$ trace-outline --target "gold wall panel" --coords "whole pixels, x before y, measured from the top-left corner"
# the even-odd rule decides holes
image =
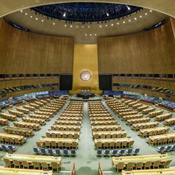
[[[97,45],[87,45],[75,44],[74,47],[74,54],[73,73],[73,90],[69,92],[71,93],[69,94],[75,94],[81,91],[82,90],[90,90],[95,93],[100,94],[101,94],[101,91],[99,91],[99,84],[98,65],[98,60]],[[81,79],[80,75],[83,70],[89,70],[91,73],[91,78],[90,80],[86,82]]]

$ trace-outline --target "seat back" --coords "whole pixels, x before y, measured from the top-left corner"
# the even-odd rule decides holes
[[[125,169],[124,168],[124,162],[119,162],[116,167],[116,169],[121,170]]]

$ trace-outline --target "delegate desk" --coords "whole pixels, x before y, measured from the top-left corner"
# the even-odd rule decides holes
[[[122,117],[122,120],[127,121],[125,120],[135,119],[142,118],[144,116],[141,114],[138,114],[134,115],[127,115]]]
[[[125,131],[96,131],[98,132],[93,132],[93,137],[94,139],[105,138],[125,138],[127,136],[127,132]]]
[[[33,129],[25,128],[16,127],[10,126],[6,126],[8,127],[4,127],[3,130],[8,133],[11,134],[15,134],[25,136],[33,136],[34,134]]]
[[[68,147],[68,143],[70,148],[71,147],[77,148],[78,144],[78,139],[68,138],[55,138],[45,137],[41,137],[38,143],[40,143],[40,146],[43,147],[48,147],[46,146],[47,142],[49,142],[51,146],[49,147],[52,147],[54,146],[52,146],[52,142],[55,142],[56,145],[53,147],[57,147],[61,147],[59,146],[60,143],[64,145],[62,147]]]
[[[24,122],[35,123],[42,125],[46,125],[46,123],[44,119],[40,119],[27,117],[23,117],[22,119]]]
[[[170,128],[165,126],[162,126],[158,127],[145,129],[141,129],[139,132],[139,136],[148,137],[146,136],[151,136],[155,135],[169,133],[167,132],[171,129]]]
[[[57,119],[62,120],[75,121],[82,121],[82,118],[80,117],[62,117],[64,116],[60,117]]]
[[[18,127],[30,128],[31,129],[36,130],[40,130],[40,124],[32,123],[19,121],[15,121],[17,122],[14,122],[14,125]]]
[[[46,163],[50,165],[51,167],[51,163],[54,162],[58,164],[60,167],[62,163],[62,159],[61,157],[49,156],[32,155],[18,154],[12,154],[6,153],[4,157],[2,159],[5,163],[4,159],[10,160],[12,162],[15,160],[19,162],[26,161],[31,164],[33,164],[33,162]]]
[[[0,167],[0,175],[53,175],[52,171],[34,170],[30,169],[26,169],[12,168]]]
[[[161,144],[174,143],[175,141],[175,133],[167,133],[169,134],[157,135],[153,136],[149,136],[148,141],[149,144]]]
[[[0,125],[8,125],[8,120],[6,119],[0,118]]]
[[[175,173],[175,168],[170,168],[166,169],[159,169],[145,170],[138,170],[126,171],[122,171],[122,175],[174,175]]]
[[[101,147],[105,147],[109,148],[111,143],[114,143],[114,147],[116,148],[129,147],[133,146],[134,142],[135,141],[131,138],[108,138],[104,139],[94,139],[94,143],[96,148],[98,148],[99,143],[102,143],[103,146]]]
[[[113,119],[112,121],[91,121],[91,126],[103,125],[104,126],[105,125],[110,126],[108,125],[113,125],[117,124],[117,120]]]
[[[149,128],[153,128],[158,126],[158,122],[145,122],[147,123],[143,123],[133,124],[131,128],[133,129],[131,130],[139,131],[137,130]]]
[[[51,131],[47,131],[46,134],[47,137],[60,138],[73,138],[78,139],[80,135],[80,133],[75,131],[61,131],[49,130]]]
[[[50,117],[45,115],[33,114],[29,114],[29,117],[32,118],[38,119],[42,119],[46,121],[50,121]]]
[[[126,124],[129,125],[131,125],[139,123],[145,123],[150,121],[150,118],[143,117],[141,118],[133,119],[127,120]]]
[[[81,126],[75,125],[62,125],[56,124],[58,125],[55,124],[51,126],[51,129],[54,130],[67,131],[75,131],[79,132],[81,130]]]
[[[115,121],[114,117],[90,117],[90,121]]]
[[[17,143],[22,144],[24,143],[24,136],[10,134],[2,133],[0,133],[0,141],[3,142],[11,143],[12,144],[16,143],[19,144]]]
[[[164,121],[164,125],[174,125],[175,123],[175,118],[169,118],[171,119],[167,119]]]
[[[135,163],[142,162],[144,163],[149,162],[153,162],[151,163],[158,161],[160,161],[160,163],[163,163],[167,161],[172,161],[171,157],[167,154],[158,154],[154,155],[150,155],[134,156],[128,156],[116,157],[112,157],[112,165],[117,165],[117,164],[122,162],[126,165],[131,162]]]
[[[92,131],[94,132],[99,131],[117,131],[121,130],[121,125],[119,124],[115,125],[111,125],[107,126],[102,125],[90,126],[92,127]]]
[[[80,126],[81,125],[81,121],[76,121],[62,120],[57,120],[56,119],[55,124],[66,125],[75,125]]]

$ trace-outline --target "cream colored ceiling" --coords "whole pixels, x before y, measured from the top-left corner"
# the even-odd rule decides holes
[[[133,5],[150,9],[166,14],[175,18],[175,0],[83,0],[84,3],[85,2],[104,2],[117,3],[124,4]],[[43,5],[56,3],[71,2],[81,2],[82,0],[0,0],[0,17],[4,16],[11,13],[18,11],[22,9],[26,9],[32,7]]]
[[[37,15],[32,11],[30,9],[26,9],[9,15],[4,18],[7,20],[9,20],[19,25],[29,29],[33,32],[38,33],[50,35],[63,36],[67,36],[74,37],[75,43],[80,44],[96,44],[97,42],[98,37],[107,36],[125,35],[138,32],[143,31],[143,29],[151,26],[163,20],[164,19],[169,18],[165,15],[151,10],[145,9],[144,9],[136,13],[134,13],[130,16],[128,16],[121,20],[112,20],[106,23],[102,23],[98,24],[97,23],[87,24],[83,25],[82,23],[78,22],[70,24],[66,24],[65,21],[61,21],[48,19],[45,17],[47,16]]]

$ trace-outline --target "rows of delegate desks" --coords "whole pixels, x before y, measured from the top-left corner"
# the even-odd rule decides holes
[[[38,147],[53,148],[57,148],[64,149],[62,148],[72,149],[76,149],[78,146],[78,140],[80,136],[80,133],[83,115],[83,102],[77,101],[71,101],[66,108],[62,114],[57,118],[55,122],[51,127],[46,133],[46,137],[41,137],[37,144]]]
[[[14,175],[21,174],[32,175],[30,174],[40,175],[44,174],[48,175],[52,175],[54,173],[50,170],[56,169],[58,172],[58,170],[62,163],[62,161],[61,157],[49,156],[32,155],[18,154],[12,154],[6,153],[4,157],[2,159],[4,162],[6,167],[0,167],[0,174],[10,174]],[[8,126],[4,128],[3,128],[6,133],[0,133],[0,139],[9,139],[10,144],[11,143],[15,141],[15,139],[17,139],[22,143],[24,142],[24,136],[31,136],[35,133],[33,133],[33,128],[28,127],[28,125],[24,127]],[[43,114],[39,114],[45,116],[47,112],[51,112],[54,114],[60,110],[62,108],[66,101],[64,100],[57,100],[52,103],[48,103],[48,101],[44,103],[39,102],[38,101],[36,105],[40,105],[40,108],[37,107],[34,111],[32,107],[32,111],[35,112],[36,110],[40,110],[42,106],[42,110]],[[31,124],[35,124],[36,121],[32,121]],[[36,106],[35,105],[35,103],[32,103],[32,106]],[[21,168],[25,168],[26,169],[21,169]],[[38,169],[39,170],[34,170],[34,169]],[[52,117],[51,115],[48,117]],[[25,123],[29,123],[31,122],[27,122]],[[43,171],[46,170],[48,171]]]
[[[117,120],[110,114],[104,106],[101,101],[97,101],[93,102],[88,102],[88,106],[89,116],[91,123],[93,137],[95,146],[97,149],[106,148],[125,148],[130,147],[134,144],[134,140],[132,138],[128,137],[126,131],[122,130],[121,126],[118,123],[117,125]],[[109,122],[108,120],[109,117]]]
[[[131,125],[132,130],[139,131],[139,136],[148,137],[148,143],[153,145],[157,145],[171,143],[175,143],[175,134],[173,133],[168,133],[170,128],[169,128],[165,126],[159,126],[158,127],[159,123],[155,121],[149,121],[151,117],[152,119],[154,116],[156,121],[156,118],[161,118],[165,116],[166,117],[170,117],[173,115],[170,113],[165,113],[164,115],[162,110],[153,110],[155,112],[151,112],[145,117],[144,116],[145,112],[141,114],[142,113],[137,113],[139,112],[151,109],[151,111],[152,111],[152,108],[143,108],[143,110],[140,110],[141,107],[144,106],[144,105],[134,108],[133,109],[131,104],[136,105],[135,102],[130,101],[132,100],[122,100],[123,103],[117,101],[113,99],[111,100],[106,100],[107,105],[117,114],[122,118],[122,120],[126,122],[126,124]],[[139,108],[139,110],[136,109]],[[135,115],[134,113],[135,111]]]
[[[38,119],[36,118],[31,118],[30,115],[36,115],[34,114],[29,114],[27,118],[27,115],[25,118],[28,119],[28,121],[24,121],[23,119],[24,117],[22,118],[22,121],[17,121],[13,122],[14,126],[7,126],[3,128],[3,129],[5,133],[0,133],[0,142],[3,143],[11,144],[16,145],[24,144],[25,142],[24,136],[25,137],[29,137],[34,135],[34,130],[37,131],[40,129],[42,124],[40,123],[38,123]],[[65,101],[61,100],[57,100],[57,106],[54,105],[55,101],[52,105],[52,103],[43,103],[39,102],[39,103],[41,108],[39,109],[37,107],[34,112],[38,111],[41,109],[43,110],[45,109],[47,110],[48,108],[54,113],[59,111],[65,103]],[[13,113],[18,113],[18,111],[14,110],[13,109]],[[43,116],[47,115],[43,112],[42,116]],[[18,117],[14,115],[16,114],[11,114],[9,115],[13,115],[17,118]],[[7,113],[0,113],[3,114],[9,114]],[[46,120],[43,119],[45,123],[46,123]],[[54,115],[50,115],[51,118]],[[36,103],[31,103],[34,104]],[[53,108],[51,109],[49,108]],[[11,111],[10,109],[9,111]],[[42,104],[44,105],[41,105]],[[23,115],[24,116],[24,113]],[[33,120],[30,120],[31,119]]]
[[[140,104],[131,100],[121,100],[121,102],[115,100],[115,99],[106,100],[107,105],[112,109],[114,113],[118,114],[119,117],[129,125],[131,125],[133,130],[139,131],[139,135],[144,137],[148,137],[148,143],[154,145],[158,144],[175,143],[175,133],[168,133],[170,128],[163,126],[158,126],[158,121],[148,122],[149,119],[155,117],[157,121],[158,118],[171,118],[173,114],[169,113],[163,114],[163,111],[161,110],[156,111],[155,109],[147,107],[146,105]],[[170,175],[171,174],[175,174],[175,169],[167,169],[172,161],[171,157],[167,154],[158,154],[156,155],[150,155],[134,156],[112,157],[112,165],[116,167],[117,171],[122,170],[122,175],[137,175],[164,174]],[[148,115],[144,118],[145,113]],[[157,168],[156,170],[153,168]],[[144,170],[149,169],[151,170]]]

